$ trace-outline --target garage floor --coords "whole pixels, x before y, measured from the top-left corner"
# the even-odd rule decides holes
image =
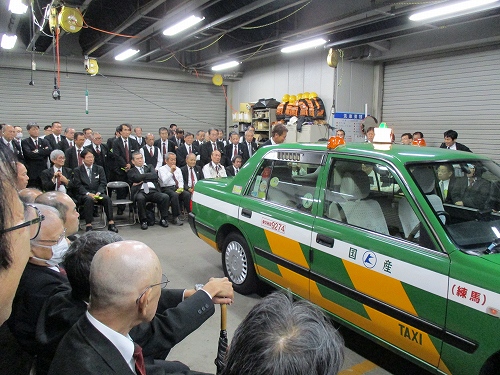
[[[220,255],[206,244],[195,236],[186,222],[182,227],[173,227],[163,228],[159,226],[150,227],[147,231],[142,231],[138,225],[130,227],[120,227],[120,235],[127,239],[134,239],[144,242],[154,249],[162,262],[163,270],[170,280],[169,287],[174,288],[192,288],[195,283],[204,283],[211,277],[223,277]],[[211,373],[215,373],[214,361],[216,353],[220,327],[220,310],[218,307],[215,314],[201,327],[173,349],[169,355],[168,360],[179,360],[188,365],[191,369]],[[233,305],[228,307],[228,320],[227,324],[229,340],[231,339],[235,329],[248,312],[260,299],[259,295],[244,296],[237,294]],[[356,375],[365,374],[376,375],[391,374],[347,348],[344,369],[340,375]]]

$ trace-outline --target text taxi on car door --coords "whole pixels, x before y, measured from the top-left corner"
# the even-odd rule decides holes
[[[310,300],[330,313],[333,318],[388,347],[432,372],[440,374],[500,374],[500,248],[500,178],[500,167],[489,159],[475,154],[436,148],[364,143],[334,146],[337,140],[334,136],[328,144],[283,144],[259,149],[234,178],[203,180],[196,184],[189,221],[194,233],[221,253],[223,269],[237,291],[243,294],[255,292],[261,280],[281,288],[288,288],[298,297]]]

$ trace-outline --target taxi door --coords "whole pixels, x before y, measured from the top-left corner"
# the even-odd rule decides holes
[[[429,227],[440,225],[415,185],[404,186],[394,168],[381,162],[365,160],[345,159],[332,155],[326,181],[322,181],[323,188],[320,196],[322,211],[315,222],[312,235],[312,250],[310,296],[311,301],[331,312],[363,332],[376,337],[449,374],[445,364],[440,362],[442,340],[453,339],[444,333],[448,284],[449,260],[448,255],[438,249],[438,245],[429,234]],[[413,241],[406,238],[401,223],[409,215],[415,215],[419,230]],[[416,197],[421,204],[416,205]]]
[[[270,151],[264,158],[240,203],[239,214],[240,225],[246,235],[258,274],[269,281],[283,287],[304,298],[309,298],[309,264],[311,233],[315,217],[312,212],[314,203],[317,199],[318,190],[316,186],[324,153],[317,153],[297,150],[289,151],[280,149],[279,151]]]

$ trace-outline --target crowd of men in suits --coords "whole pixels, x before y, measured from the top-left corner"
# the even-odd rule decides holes
[[[141,127],[133,128],[127,124],[120,124],[115,131],[115,135],[105,141],[100,133],[84,127],[81,132],[69,127],[63,130],[62,124],[56,121],[43,129],[43,136],[39,124],[31,123],[25,126],[29,136],[23,137],[23,128],[4,124],[0,146],[10,149],[27,171],[28,186],[43,191],[61,191],[70,195],[81,209],[87,231],[92,230],[93,217],[97,215],[96,205],[102,205],[106,214],[109,231],[119,232],[115,225],[111,199],[108,195],[107,183],[114,181],[126,182],[130,186],[130,198],[136,202],[141,228],[145,230],[155,222],[148,218],[148,210],[156,204],[161,216],[159,225],[167,227],[169,222],[182,226],[183,213],[189,212],[191,194],[197,181],[202,179],[235,176],[246,161],[254,154],[258,147],[254,137],[254,130],[250,128],[243,137],[233,131],[226,140],[222,131],[211,127],[207,132],[200,130],[195,133],[186,132],[174,124],[159,129],[157,140],[152,132],[143,136]],[[129,193],[127,188],[116,189],[116,199],[125,199]],[[126,207],[120,204],[115,215],[122,215]]]

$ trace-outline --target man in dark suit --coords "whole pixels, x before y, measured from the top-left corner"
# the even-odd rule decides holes
[[[196,155],[199,155],[199,147],[193,144],[194,138],[194,134],[187,132],[184,136],[184,142],[181,146],[177,148],[176,153],[176,165],[180,168],[186,165],[186,157],[190,152]]]
[[[283,143],[286,139],[287,134],[288,130],[286,126],[282,124],[278,124],[274,125],[271,132],[271,136],[268,141],[264,142],[261,146],[261,147],[271,145],[279,144]]]
[[[64,131],[64,139],[61,139],[60,143],[61,147],[61,148],[64,152],[69,148],[74,146],[74,139],[75,129],[73,128],[66,128]]]
[[[146,203],[151,202],[156,203],[160,212],[161,217],[160,224],[163,227],[168,227],[168,217],[169,195],[161,193],[158,181],[158,175],[153,166],[144,164],[144,157],[140,152],[136,151],[132,156],[133,167],[127,173],[128,182],[131,184],[131,199],[135,201],[142,230],[148,230],[148,224],[146,210]]]
[[[196,140],[193,141],[193,144],[197,146],[199,148],[201,148],[201,146],[204,142],[205,144],[205,131],[201,130],[198,130],[196,133]]]
[[[114,161],[114,180],[119,181],[128,182],[127,173],[131,168],[132,153],[139,150],[139,145],[135,139],[130,138],[131,130],[131,126],[128,124],[122,124],[116,129],[119,131],[120,137],[116,138],[113,142],[112,152]],[[117,189],[116,195],[118,199],[124,199],[127,195],[127,189]],[[125,209],[125,205],[118,206],[117,215],[122,215]]]
[[[6,148],[13,152],[17,160],[18,161],[23,163],[24,159],[20,145],[15,139],[16,132],[14,127],[12,125],[4,124],[3,127],[3,137],[1,138],[0,145],[1,146]]]
[[[440,146],[440,148],[445,148],[455,150],[470,152],[472,152],[468,147],[460,143],[456,142],[457,137],[458,139],[458,134],[456,131],[452,130],[447,130],[449,131],[444,132],[444,141]]]
[[[59,213],[55,208],[43,205],[37,205],[36,209],[46,218],[40,223],[40,230],[37,237],[30,242],[31,254],[20,280],[13,303],[11,315],[7,323],[12,333],[22,348],[24,350],[32,355],[36,355],[37,343],[35,338],[36,324],[45,300],[50,296],[55,289],[68,281],[66,276],[56,267],[63,253],[68,247],[65,236],[64,226]],[[56,255],[54,249],[64,249]]]
[[[48,141],[51,146],[53,150],[58,149],[64,151],[68,148],[69,148],[69,146],[68,142],[63,142],[66,138],[62,133],[62,126],[60,122],[56,121],[52,123],[52,134],[45,136],[45,138],[44,139]]]
[[[49,366],[60,341],[67,332],[86,312],[90,295],[89,272],[94,255],[99,249],[108,244],[123,240],[119,235],[109,232],[90,232],[83,235],[72,243],[64,259],[63,265],[71,285],[71,289],[58,291],[46,302],[38,320],[37,337],[38,341],[41,345],[38,355]],[[211,306],[215,303],[220,303],[222,299],[217,297],[210,301],[205,291],[196,291],[192,289],[169,289],[162,290],[156,314],[152,321],[135,327],[130,332],[131,338],[142,346],[144,358],[152,356],[151,360],[146,360],[146,368],[148,375],[150,370],[148,363],[171,370],[178,363],[163,361],[173,346],[199,327],[212,315],[214,310]],[[219,291],[230,298],[232,291],[229,287],[227,279],[213,278],[205,285],[211,284],[218,285]],[[37,366],[37,374],[43,375],[47,371],[41,371]],[[209,307],[199,312],[197,311],[208,303]],[[153,361],[155,357],[160,361]]]
[[[482,172],[481,168],[471,164],[469,164],[467,174],[465,177],[458,178],[452,192],[453,203],[457,205],[483,210],[489,210],[493,207],[488,207],[491,203],[490,195],[491,183],[481,177]]]
[[[51,168],[46,169],[41,173],[42,191],[60,191],[73,197],[73,183],[72,179],[73,175],[72,169],[64,167],[65,159],[64,151],[56,149],[51,152],[50,159],[53,164]]]
[[[452,196],[454,188],[456,183],[456,179],[454,175],[454,170],[452,164],[441,164],[437,169],[438,184],[437,191],[439,195],[443,201],[443,203],[448,203],[453,204],[460,199],[458,197],[455,201]]]
[[[243,158],[244,153],[245,145],[239,143],[239,137],[238,133],[234,132],[230,132],[230,142],[225,147],[225,158],[224,165],[227,167],[231,166],[233,158],[238,155]]]
[[[169,133],[169,129],[165,127],[160,127],[159,132],[160,138],[156,140],[155,139],[154,146],[159,148],[162,154],[162,165],[165,165],[166,163],[168,152],[174,152],[175,154],[175,144],[169,139],[168,138]]]
[[[83,164],[74,170],[74,175],[75,197],[79,205],[83,205],[83,214],[86,224],[86,231],[92,230],[93,213],[95,204],[103,205],[108,222],[108,230],[118,233],[118,231],[114,223],[113,216],[113,212],[111,199],[105,194],[107,182],[105,175],[104,169],[94,163],[94,156],[88,149],[84,149],[81,153],[83,160]]]
[[[94,156],[94,163],[102,167],[105,171],[107,181],[110,181],[110,175],[108,159],[108,150],[107,146],[102,144],[102,135],[96,131],[92,139],[92,144],[85,147],[90,150]]]
[[[83,164],[83,160],[81,156],[81,152],[83,151],[84,147],[85,137],[82,132],[76,132],[74,136],[74,146],[66,149],[65,154],[66,159],[65,162],[65,166],[73,170],[82,165]]]
[[[134,135],[131,135],[132,138],[136,140],[138,144],[141,148],[146,145],[146,141],[144,137],[142,135],[142,128],[140,127],[135,127],[133,131],[134,131]]]
[[[175,135],[170,138],[170,140],[175,146],[175,150],[177,150],[184,142],[184,130],[180,128],[176,128],[175,133]]]
[[[198,181],[203,179],[204,177],[202,170],[196,163],[196,155],[192,153],[187,155],[186,160],[186,165],[181,168],[184,184],[184,190],[187,191],[192,195],[193,194],[195,185]],[[184,203],[184,207],[186,212],[190,212],[190,200],[185,199]]]
[[[226,174],[228,177],[231,176],[235,176],[238,174],[242,164],[242,157],[239,155],[237,155],[233,157],[231,166],[226,167]]]
[[[149,322],[153,319],[160,305],[161,290],[166,287],[168,281],[162,273],[160,261],[152,249],[139,241],[120,241],[103,246],[94,256],[90,268],[90,301],[88,310],[68,332],[59,345],[48,374],[55,375],[71,373],[82,374],[146,374],[143,357],[153,351],[155,346],[165,346],[156,339],[152,339],[153,331]],[[233,296],[232,290],[228,284],[227,279],[219,279],[219,282],[207,283],[202,289],[205,296],[194,293],[191,298],[197,299],[197,304],[205,300],[205,309],[190,310],[190,314],[207,315],[214,314],[208,299],[219,295],[222,303],[230,303]],[[145,330],[143,334],[138,336],[131,330],[142,323]],[[148,368],[148,375],[163,373]],[[185,316],[187,322],[191,319],[199,322],[199,318]],[[188,311],[182,309],[179,313],[179,317]],[[158,351],[165,353],[165,347]],[[126,337],[130,334],[134,341]]]
[[[33,187],[41,189],[41,184],[40,175],[43,170],[47,168],[48,158],[52,149],[50,145],[46,140],[39,138],[39,126],[35,123],[33,124],[28,124],[27,129],[30,136],[27,138],[22,140],[21,144],[29,179],[28,187]]]
[[[242,142],[245,147],[243,147],[243,164],[257,151],[258,147],[257,143],[255,141],[254,136],[254,132],[248,129],[245,133],[245,138],[244,142]]]
[[[202,167],[211,162],[211,158],[212,152],[216,149],[220,151],[221,155],[221,160],[225,161],[224,160],[224,144],[218,141],[218,129],[214,128],[210,128],[208,131],[209,135],[209,141],[203,144],[200,149],[200,166]]]

